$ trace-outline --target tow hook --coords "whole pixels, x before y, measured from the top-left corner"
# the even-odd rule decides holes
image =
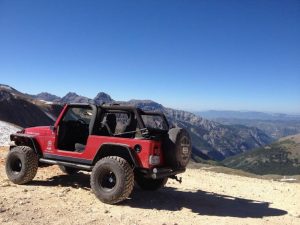
[[[170,178],[175,180],[181,184],[182,182],[182,177],[178,178],[176,175],[172,175],[171,177],[170,175]]]

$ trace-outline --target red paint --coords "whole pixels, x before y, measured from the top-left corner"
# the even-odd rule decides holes
[[[66,111],[68,106],[66,105],[55,123],[53,130],[48,126],[26,128],[25,133],[35,137],[43,154],[53,154],[51,155],[70,157],[79,159],[92,160],[94,159],[98,151],[103,144],[111,143],[116,144],[125,145],[129,147],[131,151],[133,151],[139,164],[140,168],[152,168],[153,166],[149,165],[149,155],[160,155],[161,159],[161,164],[163,164],[163,156],[161,152],[161,143],[158,141],[143,139],[135,139],[115,137],[103,136],[89,135],[86,146],[85,150],[83,152],[79,152],[62,150],[58,149],[57,146],[58,139],[57,130],[60,121],[63,117]],[[134,150],[134,146],[138,144],[142,147],[141,152],[137,153]]]

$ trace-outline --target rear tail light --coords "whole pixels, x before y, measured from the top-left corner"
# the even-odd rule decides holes
[[[152,165],[159,165],[160,163],[160,156],[154,155],[150,155],[149,158],[149,164]]]
[[[155,155],[160,155],[160,150],[158,146],[155,146],[153,149],[154,156]]]

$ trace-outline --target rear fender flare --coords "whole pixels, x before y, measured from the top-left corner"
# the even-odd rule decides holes
[[[133,152],[128,145],[123,144],[109,143],[103,143],[99,148],[95,157],[93,161],[93,165],[100,159],[105,157],[108,156],[117,156],[121,157],[125,159],[135,168],[135,167],[139,167],[139,164]]]

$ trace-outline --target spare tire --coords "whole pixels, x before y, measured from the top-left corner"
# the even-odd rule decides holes
[[[182,168],[186,167],[190,159],[191,155],[192,148],[191,141],[189,134],[185,129],[179,128],[173,128],[169,130],[168,135],[165,141],[164,142],[164,154],[165,162],[170,166],[173,168]]]

